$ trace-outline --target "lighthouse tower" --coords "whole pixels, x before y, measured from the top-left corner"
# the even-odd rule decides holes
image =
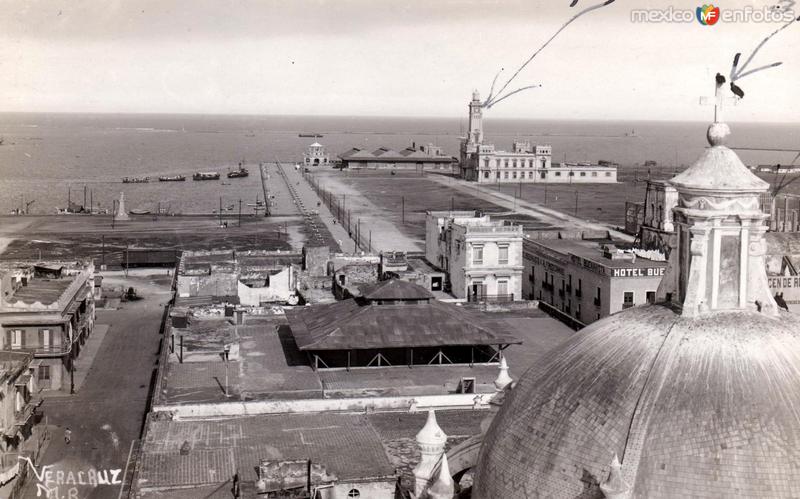
[[[482,114],[482,105],[480,101],[480,96],[477,90],[473,90],[472,99],[469,104],[469,130],[468,143],[475,145],[481,144],[483,141]]]

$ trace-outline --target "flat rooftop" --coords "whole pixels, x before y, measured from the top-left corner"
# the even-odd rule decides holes
[[[493,382],[499,372],[496,365],[477,364],[472,367],[461,365],[416,366],[411,369],[405,366],[314,371],[307,355],[299,350],[283,314],[262,316],[245,315],[243,325],[233,327],[232,322],[219,318],[191,320],[188,329],[172,329],[179,335],[184,333],[184,363],[178,361],[179,338],[175,337],[175,353],[169,355],[167,365],[162,371],[163,381],[156,405],[174,405],[203,402],[363,397],[368,396],[407,396],[454,393],[461,377],[475,377],[478,392],[494,392]],[[572,335],[574,331],[537,309],[485,312],[464,309],[484,326],[515,337],[523,344],[509,346],[505,351],[513,377],[517,377],[530,366],[539,363],[552,348]],[[225,396],[226,367],[220,355],[226,342],[236,344],[237,350],[229,362],[227,372],[229,397]]]
[[[568,258],[571,254],[605,267],[614,268],[634,268],[657,267],[666,267],[667,262],[663,261],[650,260],[646,258],[638,256],[633,260],[621,259],[613,260],[605,257],[602,249],[601,244],[614,244],[611,241],[605,242],[593,240],[573,239],[524,239],[525,243],[534,243],[559,253]]]
[[[49,305],[56,302],[67,289],[75,280],[77,276],[68,276],[57,279],[37,278],[30,279],[26,286],[21,286],[9,296],[5,300],[10,303],[14,303],[21,302],[30,304],[35,302],[39,302],[45,305]]]
[[[293,264],[301,264],[303,260],[302,252],[286,251],[234,251],[210,251],[184,252],[179,267],[179,274],[190,275],[202,271],[209,272],[214,271],[250,273],[282,267]]]
[[[427,414],[423,411],[414,413],[402,412],[386,412],[367,414],[291,414],[250,416],[204,421],[183,421],[150,420],[141,449],[137,487],[146,491],[140,497],[198,497],[198,489],[208,490],[210,494],[238,470],[243,486],[258,479],[255,470],[261,459],[286,460],[312,458],[314,463],[323,465],[341,480],[365,477],[394,476],[396,472],[407,487],[413,485],[412,471],[420,458],[415,436],[425,423]],[[490,414],[487,410],[436,411],[438,424],[448,436],[448,448],[480,432],[481,421]],[[147,488],[164,488],[192,486],[191,494],[182,496],[179,490],[148,491]],[[218,497],[230,497],[229,487],[223,487],[225,494]],[[185,455],[179,454],[182,446],[189,449]]]

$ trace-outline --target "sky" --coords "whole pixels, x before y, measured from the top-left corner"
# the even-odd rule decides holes
[[[580,0],[573,9],[563,0],[0,0],[0,112],[81,112],[409,116],[464,117],[473,88],[487,94],[497,71],[508,77],[574,13],[599,1]],[[620,0],[580,18],[563,31],[508,87],[537,84],[542,87],[522,92],[487,110],[487,117],[532,119],[607,119],[708,121],[714,110],[700,105],[699,97],[713,94],[715,73],[728,74],[734,52],[750,53],[762,39],[781,24],[732,21],[705,26],[697,22],[632,22],[632,9],[676,9],[694,11],[700,3],[681,0],[669,2]],[[800,122],[800,23],[794,24],[770,41],[758,54],[751,67],[782,61],[783,65],[740,80],[746,98],[724,112],[730,121]],[[778,2],[730,0],[717,4],[722,11],[752,7],[758,10]]]

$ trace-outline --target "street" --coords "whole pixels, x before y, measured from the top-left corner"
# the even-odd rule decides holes
[[[157,364],[160,337],[159,332],[164,306],[170,298],[169,289],[170,277],[165,274],[155,276],[105,276],[103,285],[105,293],[107,287],[133,286],[143,299],[135,302],[123,302],[118,310],[98,310],[96,323],[110,326],[82,388],[74,395],[67,397],[47,398],[42,406],[47,422],[51,427],[52,440],[38,467],[41,483],[51,489],[58,488],[49,496],[61,499],[84,499],[117,498],[132,442],[138,439],[144,418],[151,379]],[[46,497],[44,490],[38,491],[36,474],[30,472],[23,497]],[[67,444],[64,437],[65,428],[71,429],[71,442]],[[52,466],[52,475],[43,475],[43,466]],[[106,295],[116,297],[120,294],[116,291]]]

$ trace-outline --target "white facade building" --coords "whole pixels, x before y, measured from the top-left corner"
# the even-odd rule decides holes
[[[515,141],[511,151],[496,150],[493,144],[484,143],[482,120],[482,106],[478,92],[476,90],[469,105],[469,134],[461,140],[460,171],[463,179],[486,183],[617,183],[617,169],[613,166],[603,166],[586,163],[559,163],[554,166],[552,162],[552,149],[550,145],[533,145],[527,141]]]
[[[451,293],[458,298],[463,298],[473,301],[507,301],[520,300],[522,296],[522,249],[523,227],[502,221],[492,221],[489,216],[470,211],[427,212],[426,229],[426,259],[443,270],[449,279]]]
[[[308,146],[308,150],[304,155],[304,166],[326,166],[330,164],[330,157],[322,144],[316,142]]]

